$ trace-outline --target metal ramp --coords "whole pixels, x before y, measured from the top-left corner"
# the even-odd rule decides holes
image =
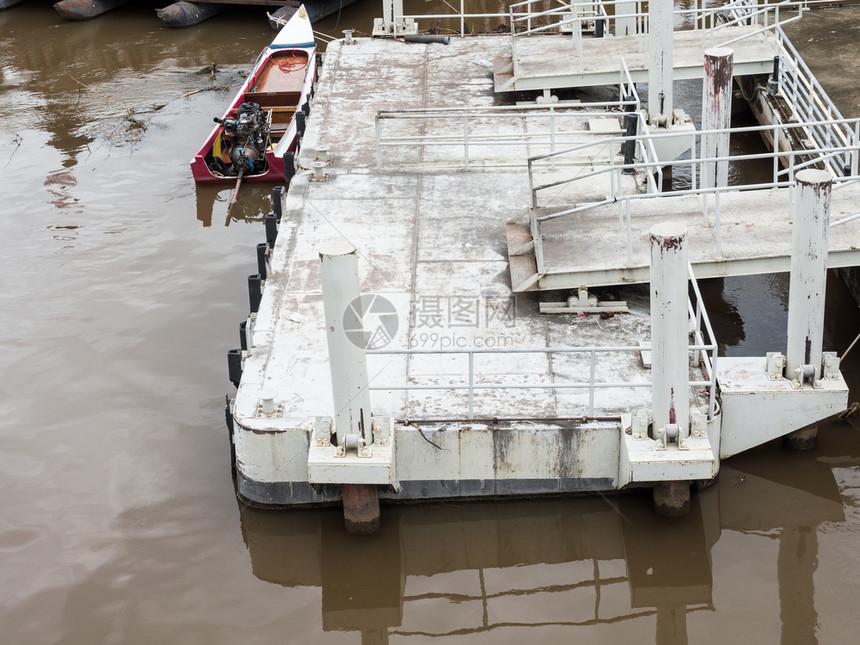
[[[628,145],[635,146],[635,162],[625,164],[617,154],[594,160],[590,168],[575,168],[572,161],[586,152],[585,146],[529,159],[529,173],[532,196],[528,217],[513,221],[506,228],[513,291],[564,289],[648,281],[648,258],[641,253],[651,224],[667,219],[684,221],[689,233],[690,260],[700,278],[787,271],[790,264],[790,205],[795,172],[808,167],[827,169],[834,179],[831,227],[838,226],[829,237],[829,267],[850,267],[860,263],[860,120],[843,118],[778,26],[761,34],[775,35],[780,64],[777,80],[771,79],[765,100],[774,103],[778,98],[791,117],[784,120],[776,111],[774,125],[704,131],[687,135],[653,134],[638,122],[636,137],[609,137],[601,143],[608,150],[619,150]],[[704,187],[704,178],[718,165],[730,162],[772,165],[771,177],[753,186]],[[769,143],[771,153],[711,157],[704,154],[706,140],[721,136],[754,133]],[[687,158],[664,162],[654,152],[661,141],[682,139],[689,136]],[[661,192],[663,170],[668,168],[675,178],[686,177],[686,185],[669,194]],[[636,184],[639,194],[633,194],[621,184],[631,173],[644,179]],[[593,197],[595,185],[612,185],[601,200]]]
[[[790,188],[775,188],[767,190],[725,192],[720,198],[720,212],[718,221],[711,215],[706,223],[703,216],[702,195],[659,196],[649,199],[633,200],[619,224],[619,204],[607,204],[541,222],[538,239],[533,238],[530,223],[509,223],[507,231],[512,287],[515,292],[562,289],[631,283],[647,283],[649,279],[648,232],[653,225],[665,220],[669,212],[673,221],[683,222],[687,228],[690,261],[698,278],[705,278],[789,271],[791,249]],[[837,228],[829,238],[828,267],[860,266],[860,220],[853,220]],[[860,198],[860,184],[852,183],[833,191],[832,226],[856,213]],[[533,218],[539,218],[560,209],[539,208],[531,212]]]
[[[540,35],[517,39],[515,61],[512,52],[514,47],[510,46],[494,58],[494,86],[496,92],[504,92],[597,86],[618,83],[618,60],[625,60],[634,82],[648,82],[647,55],[647,35],[638,35],[609,38],[583,38],[579,41],[568,36]],[[722,28],[719,40],[712,40],[708,32],[696,30],[674,32],[674,78],[678,80],[703,77],[703,56],[706,49],[729,41],[734,52],[734,72],[736,76],[766,74],[772,69],[777,42],[773,31],[763,31],[757,26],[740,25]]]

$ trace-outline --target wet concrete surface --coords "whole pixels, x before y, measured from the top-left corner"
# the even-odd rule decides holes
[[[272,34],[261,14],[232,11],[185,31],[163,29],[148,7],[127,6],[90,23],[65,23],[47,4],[30,2],[0,13],[0,223],[4,248],[0,268],[0,411],[0,621],[3,643],[289,643],[480,642],[843,643],[856,635],[860,522],[860,420],[823,423],[817,450],[793,454],[776,441],[724,463],[719,483],[695,495],[692,515],[670,523],[653,516],[648,495],[457,505],[384,508],[380,535],[364,540],[343,534],[338,511],[268,512],[246,508],[234,499],[223,418],[227,349],[237,344],[237,325],[247,311],[246,275],[256,272],[254,245],[263,239],[262,216],[270,207],[267,187],[248,186],[228,218],[229,189],[195,189],[187,162],[233,92],[207,88],[235,87]],[[706,289],[726,355],[756,354],[784,348],[787,278],[774,276],[709,282]],[[859,114],[849,61],[821,69],[857,47],[857,9],[831,9],[806,16],[795,41],[847,117]],[[842,352],[858,332],[858,310],[839,281],[829,281],[825,348]],[[334,34],[379,13],[375,3],[362,3],[320,28]],[[860,392],[860,349],[842,365],[856,401]],[[215,79],[199,71],[216,61]]]

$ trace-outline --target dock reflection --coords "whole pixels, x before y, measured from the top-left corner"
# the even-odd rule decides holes
[[[272,189],[278,184],[270,184],[266,183],[241,186],[239,200],[228,210],[228,205],[233,194],[234,186],[230,185],[196,185],[196,194],[197,218],[204,227],[217,226],[228,226],[232,223],[243,221],[248,222],[263,222],[266,214],[272,211],[272,201],[271,197]]]
[[[712,552],[726,530],[736,536],[778,540],[777,579],[783,642],[816,643],[817,616],[814,603],[814,575],[817,565],[817,531],[820,523],[844,521],[844,510],[830,464],[846,452],[833,444],[831,457],[783,454],[771,460],[759,455],[725,464],[719,483],[697,494],[689,517],[671,520],[655,516],[645,495],[450,505],[384,507],[382,531],[369,538],[346,535],[339,510],[317,510],[276,513],[241,507],[242,530],[255,577],[278,585],[321,587],[322,628],[326,631],[359,631],[362,643],[386,643],[398,637],[411,643],[465,635],[471,642],[496,642],[507,629],[539,639],[576,636],[626,638],[665,644],[688,643],[688,622],[694,613],[720,614],[720,605],[715,600]],[[757,584],[740,578],[731,584]]]

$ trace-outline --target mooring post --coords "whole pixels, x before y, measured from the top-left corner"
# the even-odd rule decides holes
[[[650,232],[651,266],[650,302],[651,308],[652,398],[653,439],[658,442],[658,449],[683,449],[689,433],[689,384],[688,262],[686,246],[687,229],[680,224],[669,222],[653,226]],[[690,490],[688,481],[664,481],[654,485],[654,500],[656,512],[666,515],[682,515],[688,511]]]
[[[649,124],[653,127],[672,125],[673,95],[673,77],[674,73],[673,62],[673,3],[666,1],[660,2],[649,2],[648,17],[649,32],[648,43],[648,108]]]
[[[795,198],[792,208],[793,234],[788,310],[788,320],[785,377],[796,382],[801,388],[806,381],[811,381],[813,387],[821,376],[824,314],[828,246],[827,241],[832,185],[832,177],[828,171],[816,169],[803,169],[796,174]],[[817,425],[811,425],[791,433],[785,437],[785,444],[797,450],[814,447],[817,437]]]
[[[827,239],[832,183],[832,177],[828,171],[816,169],[803,169],[796,174],[795,198],[792,210],[793,234],[788,311],[788,328],[785,377],[802,382],[811,378],[818,379],[821,369],[828,244]],[[811,368],[815,370],[814,376],[810,372]]]
[[[358,451],[373,443],[371,411],[362,320],[363,314],[356,248],[344,240],[333,240],[323,245],[319,251],[326,333],[329,352],[334,410],[334,421],[336,441],[340,454],[345,455],[351,451]],[[342,491],[346,529],[353,533],[371,533],[379,527],[378,489],[375,485],[359,484],[343,484]]]
[[[712,48],[704,51],[704,81],[702,115],[702,131],[718,130],[722,132],[702,135],[701,152],[703,160],[729,156],[732,94],[733,62],[733,50],[726,48]],[[726,187],[728,182],[728,159],[720,161],[705,161],[702,165],[700,181],[702,188]]]
[[[383,25],[386,32],[390,33],[397,34],[397,22],[403,15],[403,0],[392,0],[389,2],[383,2]]]

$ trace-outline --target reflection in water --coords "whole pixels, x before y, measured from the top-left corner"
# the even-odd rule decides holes
[[[720,483],[698,493],[688,517],[669,520],[656,516],[638,496],[410,507],[385,507],[382,530],[370,539],[345,533],[339,511],[300,511],[278,514],[240,506],[242,531],[255,577],[287,587],[322,587],[322,626],[325,631],[361,631],[362,643],[386,643],[399,636],[410,642],[456,636],[494,642],[513,631],[528,628],[534,640],[549,635],[594,639],[649,634],[660,644],[686,644],[693,625],[713,624],[691,619],[702,612],[720,615],[721,608],[714,592],[715,566],[711,556],[724,534],[755,540],[778,540],[775,562],[783,642],[816,643],[817,615],[814,600],[814,575],[817,565],[817,535],[820,524],[845,520],[843,506],[827,454],[856,465],[857,457],[845,457],[844,435],[824,434],[820,460],[778,450],[771,460],[760,455],[733,460],[722,472]],[[742,576],[743,583],[757,587],[760,581]]]
[[[218,226],[224,225],[228,227],[231,222],[262,222],[266,214],[272,211],[271,191],[276,184],[242,185],[240,197],[227,214],[228,206],[235,186],[204,185],[196,185],[197,218],[206,228],[214,224]]]
[[[782,352],[786,351],[789,280],[789,273],[779,273],[704,280],[699,283],[718,343],[720,356],[763,356],[768,352]],[[826,294],[826,310],[824,336],[824,350],[842,354],[846,348],[844,338],[852,338],[857,332],[855,323],[856,309],[846,292],[846,286],[832,270],[828,275]],[[843,374],[848,375],[845,370],[850,370],[853,363],[843,364]]]
[[[212,84],[200,68],[218,63],[217,85],[235,85],[272,34],[260,10],[238,10],[186,30],[164,30],[146,3],[132,3],[88,23],[67,23],[45,2],[27,2],[0,14],[0,165],[4,170],[2,221],[5,265],[3,271],[3,391],[0,547],[0,623],[7,643],[273,643],[440,642],[446,633],[466,643],[532,642],[778,642],[781,629],[787,642],[849,643],[856,639],[855,602],[860,593],[856,544],[860,525],[860,436],[856,425],[822,425],[817,452],[794,456],[777,443],[724,463],[720,483],[696,496],[696,514],[667,530],[652,517],[645,498],[586,499],[385,509],[381,536],[357,542],[343,532],[340,511],[255,512],[233,505],[222,410],[226,381],[223,354],[248,306],[245,280],[264,230],[257,220],[270,209],[269,187],[245,186],[229,221],[254,221],[253,226],[224,226],[229,188],[195,191],[187,163],[232,93],[209,91],[179,97]],[[857,306],[829,308],[834,285],[829,282],[827,342],[841,353],[857,334]],[[104,141],[125,114],[115,100],[142,113],[155,103],[167,106],[144,117],[149,126],[139,146]],[[349,26],[365,31],[380,9],[377,0],[352,5],[319,29],[338,36]],[[737,352],[767,332],[758,321],[762,298],[735,299],[746,332]],[[860,347],[842,364],[857,401]]]
[[[3,86],[12,86],[21,93],[20,101],[0,105],[0,116],[10,109],[28,109],[38,116],[38,127],[49,133],[48,144],[63,154],[62,163],[67,168],[75,165],[81,153],[97,140],[108,138],[114,146],[139,138],[147,125],[147,115],[169,100],[179,97],[186,90],[199,90],[208,79],[189,73],[186,79],[177,79],[174,73],[170,83],[152,84],[153,75],[163,74],[166,60],[194,70],[215,63],[222,69],[235,64],[247,67],[271,36],[261,24],[258,37],[249,29],[236,29],[233,37],[213,39],[206,29],[165,30],[153,16],[151,6],[131,7],[84,22],[68,22],[59,17],[49,6],[39,7],[34,4],[14,8],[18,20],[7,19],[9,26],[0,36],[0,68],[15,72],[2,75]],[[238,80],[229,75],[215,78],[213,85],[233,84]],[[178,80],[186,83],[165,96],[165,91]],[[254,18],[246,12],[237,22],[251,22]],[[133,81],[120,91],[116,88],[126,79]]]

